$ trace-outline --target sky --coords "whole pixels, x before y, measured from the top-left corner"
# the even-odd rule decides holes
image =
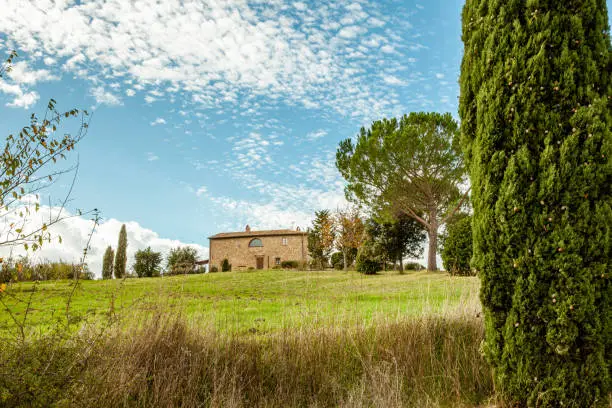
[[[218,232],[243,230],[247,223],[254,229],[309,227],[315,210],[345,207],[344,183],[333,163],[339,141],[356,135],[360,127],[378,119],[416,111],[450,112],[457,118],[459,68],[462,52],[460,16],[463,0],[364,0],[302,1],[263,0],[155,1],[94,0],[90,1],[4,0],[0,20],[0,55],[15,49],[19,55],[11,72],[0,83],[0,131],[9,134],[27,124],[30,113],[43,113],[50,98],[57,100],[59,109],[87,109],[91,114],[89,131],[67,163],[79,163],[78,176],[66,211],[74,215],[78,210],[100,209],[102,219],[92,240],[88,263],[98,276],[104,248],[116,244],[120,224],[127,224],[130,260],[135,251],[149,246],[165,253],[172,247],[189,244],[197,248],[202,259],[208,258],[208,237]],[[64,239],[63,245],[53,243],[34,256],[43,259],[79,260],[92,224],[86,217],[73,217],[55,229]],[[50,187],[39,199],[49,213],[54,211],[71,183],[68,177]],[[67,120],[62,125],[63,132],[74,132],[79,124]]]

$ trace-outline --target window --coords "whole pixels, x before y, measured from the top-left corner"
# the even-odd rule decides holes
[[[282,245],[285,245],[285,247],[288,243],[288,239],[286,238],[282,238]]]
[[[280,257],[276,257],[275,260],[275,265],[281,265],[281,259]]]
[[[249,242],[249,247],[263,247],[263,244],[261,240],[257,238],[254,239]]]

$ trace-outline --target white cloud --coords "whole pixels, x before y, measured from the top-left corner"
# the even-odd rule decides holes
[[[149,124],[152,126],[161,125],[166,124],[166,120],[162,118],[158,117],[157,118]]]
[[[328,133],[327,131],[323,129],[319,129],[319,130],[314,131],[307,134],[306,138],[309,140],[314,140],[319,139],[327,135]]]
[[[120,98],[110,92],[105,91],[104,86],[99,86],[92,89],[91,92],[92,95],[96,101],[97,104],[104,105],[114,106],[115,105],[122,105]]]
[[[206,193],[208,191],[206,186],[200,186],[197,190],[195,194],[199,197]]]
[[[15,97],[13,101],[7,104],[7,106],[12,107],[20,107],[25,109],[29,108],[37,102],[39,98],[39,94],[34,91],[23,93]]]
[[[138,222],[132,221],[124,222],[114,219],[109,219],[100,223],[92,237],[86,261],[91,271],[95,273],[97,277],[101,276],[102,257],[106,248],[111,245],[116,250],[119,231],[122,224],[126,225],[128,240],[127,254],[128,258],[128,268],[132,267],[135,252],[148,246],[166,256],[172,248],[188,245],[195,248],[198,252],[200,259],[206,259],[208,255],[208,248],[194,243],[185,243],[174,239],[162,238],[155,232],[142,226]],[[51,243],[44,243],[42,249],[28,254],[33,261],[61,261],[79,263],[93,226],[93,222],[86,218],[77,216],[63,221],[54,225],[49,229],[54,238]],[[0,256],[7,257],[11,255],[15,257],[27,254],[22,246],[12,248],[8,247],[0,247]],[[42,206],[37,214],[43,219],[47,218],[49,214],[57,214],[58,208]],[[62,236],[62,244],[59,243],[58,236]],[[2,217],[4,222],[6,217]]]
[[[441,79],[445,78],[445,75],[441,73],[436,73],[435,75],[437,79]]]
[[[392,46],[387,44],[381,47],[381,51],[384,53],[390,54],[395,52],[395,48]]]
[[[127,89],[125,92],[125,94],[129,97],[131,97],[135,95],[137,93],[132,89]]]
[[[57,80],[60,78],[54,75],[49,71],[45,69],[35,70],[37,69],[31,69],[25,61],[18,61],[13,64],[8,75],[14,82],[18,84],[33,85],[41,81],[52,81]]]
[[[383,75],[383,79],[385,83],[392,85],[404,85],[407,83],[401,79],[393,75]]]
[[[147,0],[138,3],[95,0],[84,2],[33,0],[26,2],[18,0],[6,0],[0,18],[1,31],[23,51],[36,52],[45,62],[61,61],[61,69],[93,82],[97,103],[120,104],[120,97],[105,91],[107,80],[129,84],[131,89],[147,92],[144,101],[150,104],[180,90],[186,93],[185,100],[190,103],[217,108],[224,104],[236,104],[244,95],[265,96],[269,105],[286,102],[311,107],[328,107],[343,115],[355,114],[372,119],[396,108],[386,99],[393,99],[384,83],[367,81],[360,73],[360,69],[376,68],[381,59],[358,50],[362,36],[373,26],[380,27],[387,22],[376,6],[367,2],[349,2],[344,7],[334,2],[319,4],[313,10],[301,2],[293,4],[293,9],[308,11],[288,14],[288,3],[274,0],[202,2],[198,0],[184,0],[179,6],[172,3]],[[394,34],[388,28],[382,36],[387,44]],[[343,20],[354,23],[340,27],[337,22]],[[362,89],[357,96],[349,92],[354,88]]]
[[[156,161],[160,158],[152,152],[147,152],[147,161]]]

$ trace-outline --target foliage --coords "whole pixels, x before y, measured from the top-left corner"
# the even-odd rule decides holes
[[[344,257],[342,252],[336,252],[331,255],[331,257],[330,262],[333,268],[337,270],[343,270],[344,268]]]
[[[184,247],[172,248],[167,258],[167,273],[171,275],[184,274],[189,274],[193,272],[198,254],[196,248],[186,246]]]
[[[409,262],[404,265],[404,270],[417,271],[423,270],[426,269],[424,266],[417,262]]]
[[[228,260],[227,258],[224,258],[221,265],[221,271],[223,272],[227,272],[231,271],[231,265]]]
[[[115,256],[114,272],[115,278],[119,279],[123,278],[126,274],[127,256],[127,233],[125,224],[123,224],[120,230],[119,235],[117,249]]]
[[[606,1],[527,1],[468,0],[463,11],[463,40],[465,45],[460,80],[460,110],[463,144],[469,168],[473,193],[474,265],[482,281],[481,297],[486,316],[486,340],[484,350],[494,369],[497,388],[516,406],[559,407],[608,405],[611,389],[610,366],[612,359],[612,286],[610,279],[612,260],[612,58]]]
[[[458,126],[450,114],[428,113],[411,113],[398,119],[394,118],[375,121],[369,129],[362,128],[355,143],[349,138],[340,143],[336,156],[336,166],[347,182],[346,190],[347,198],[372,208],[373,212],[385,212],[394,213],[400,211],[421,223],[428,233],[430,252],[427,269],[437,270],[436,258],[438,230],[462,203],[459,185],[463,182],[465,172],[459,145]]]
[[[210,266],[210,272],[212,273],[217,272],[219,271],[217,266],[213,265],[214,266]]]
[[[383,219],[380,222],[375,219],[369,219],[367,223],[367,231],[370,239],[378,249],[383,259],[394,262],[398,261],[400,273],[403,272],[403,259],[407,257],[410,258],[419,258],[423,252],[423,244],[426,238],[426,234],[422,225],[412,218],[402,213],[398,213],[393,217],[389,219]]]
[[[377,245],[370,240],[366,240],[358,252],[356,262],[356,270],[361,273],[368,275],[375,274],[383,269],[384,262],[377,247]]]
[[[288,260],[286,261],[282,261],[281,263],[281,267],[285,269],[297,269],[299,266],[299,262],[295,260]]]
[[[444,245],[441,254],[444,267],[451,275],[464,275],[462,276],[472,275],[472,270],[470,266],[470,262],[472,257],[472,216],[465,214],[462,217],[447,225],[447,235],[444,241]]]
[[[308,232],[308,247],[309,253],[317,268],[322,269],[328,265],[328,259],[333,249],[335,237],[334,220],[329,210],[315,211],[315,218],[312,227]]]
[[[144,250],[138,250],[135,254],[135,263],[133,268],[138,277],[152,277],[160,275],[160,267],[162,260],[162,254],[159,252],[152,251],[150,247],[148,247]]]
[[[45,214],[40,214],[39,193],[52,185],[63,175],[74,172],[76,177],[76,166],[62,169],[57,167],[59,161],[66,160],[66,156],[87,133],[88,125],[88,112],[75,109],[63,112],[56,109],[56,101],[51,98],[41,119],[35,114],[30,115],[30,124],[24,127],[16,134],[11,134],[6,137],[4,146],[0,151],[0,222],[3,226],[0,233],[0,246],[22,246],[26,251],[39,249],[45,243],[56,239],[61,243],[61,236],[51,236],[50,227],[65,219],[83,214],[78,210],[74,216],[62,211],[69,199],[71,187],[59,206],[52,209],[47,209]],[[79,118],[80,127],[74,135],[59,131],[60,122],[70,118]],[[0,82],[6,73],[10,71],[17,54],[12,52],[6,62],[0,66]]]
[[[358,249],[363,243],[365,235],[365,228],[362,220],[356,207],[352,207],[344,211],[338,209],[336,216],[337,231],[336,240],[336,246],[343,256],[342,264],[345,271],[352,264]],[[332,258],[332,266],[336,267],[337,263],[334,263]]]
[[[51,262],[47,261],[38,263],[33,263],[28,257],[20,257],[17,259],[4,259],[0,267],[0,283],[31,281],[45,281],[52,280],[73,279],[77,273],[79,279],[88,280],[94,279],[94,275],[89,269],[86,264],[82,266],[62,261]]]
[[[102,273],[102,279],[113,279],[113,265],[115,254],[114,256],[114,251],[110,245],[105,251],[103,258]]]

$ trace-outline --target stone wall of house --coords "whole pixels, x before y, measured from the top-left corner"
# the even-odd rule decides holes
[[[257,256],[263,256],[264,264],[264,269],[269,269],[275,266],[276,262],[289,261],[306,261],[308,252],[307,235],[280,235],[278,236],[270,236],[256,237],[256,236],[233,238],[210,239],[210,266],[216,266],[221,272],[221,263],[226,257],[232,266],[232,270],[245,270],[250,267],[257,268]],[[263,242],[263,247],[249,247],[249,243],[255,238],[259,239]],[[287,239],[287,244],[283,246],[283,239]]]

